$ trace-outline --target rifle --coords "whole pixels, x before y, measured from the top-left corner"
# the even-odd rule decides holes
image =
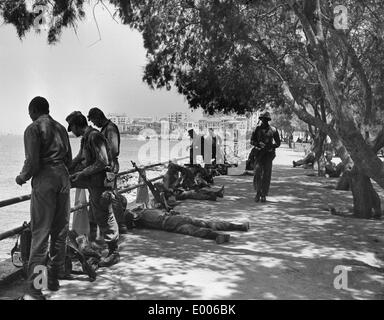
[[[154,197],[156,202],[162,204],[167,211],[169,212],[171,209],[168,204],[165,198],[164,193],[162,196],[160,193],[152,183],[146,177],[142,170],[138,167],[137,166],[135,162],[131,161],[131,162],[133,166],[138,172],[140,176],[146,185],[147,185]]]
[[[72,272],[72,259],[74,258],[78,259],[82,266],[83,272],[89,276],[89,280],[92,282],[96,280],[96,270],[98,267],[98,263],[100,259],[100,255],[96,252],[92,250],[88,250],[86,255],[80,249],[78,244],[76,240],[77,235],[75,231],[70,231],[67,238],[66,245],[67,252],[66,261],[68,260],[68,266],[66,266],[70,269],[65,272],[69,274]]]

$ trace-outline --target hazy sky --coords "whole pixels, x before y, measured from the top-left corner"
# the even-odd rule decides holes
[[[101,6],[96,9],[97,20],[101,31],[101,42],[91,45],[100,38],[92,15],[87,14],[87,19],[79,23],[78,38],[72,29],[64,30],[60,43],[48,47],[45,31],[38,35],[33,31],[28,34],[26,38],[20,41],[13,26],[6,25],[0,26],[0,133],[22,133],[30,121],[27,110],[29,101],[38,94],[46,97],[50,103],[52,116],[64,124],[66,115],[75,110],[86,112],[93,106],[98,106],[107,112],[125,113],[131,116],[163,116],[171,112],[180,111],[189,113],[187,104],[183,96],[178,95],[176,91],[152,90],[142,81],[143,71],[146,61],[141,35],[127,26],[116,23]],[[192,119],[200,117],[201,112],[191,114]]]

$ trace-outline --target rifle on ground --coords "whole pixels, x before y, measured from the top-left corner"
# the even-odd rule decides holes
[[[66,245],[67,252],[66,259],[66,274],[74,273],[72,269],[72,259],[78,259],[82,266],[83,272],[88,275],[91,282],[95,281],[97,276],[96,271],[101,257],[96,251],[89,249],[87,250],[86,254],[80,249],[76,239],[77,235],[76,231],[70,231],[67,238]]]
[[[138,172],[144,183],[147,185],[154,197],[156,202],[162,204],[167,211],[169,212],[171,209],[168,204],[165,198],[164,193],[162,196],[160,193],[152,183],[152,182],[148,180],[143,172],[143,170],[138,167],[135,162],[131,161],[131,162],[133,166]]]

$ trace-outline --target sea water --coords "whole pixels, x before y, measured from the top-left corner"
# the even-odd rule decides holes
[[[30,181],[25,184],[21,187],[16,184],[15,179],[20,172],[22,168],[24,160],[24,151],[23,136],[9,135],[4,135],[0,137],[0,201],[24,195],[30,194],[31,190],[31,186]],[[179,141],[165,141],[156,139],[146,140],[139,140],[134,137],[125,137],[123,136],[121,140],[121,153],[119,158],[121,171],[128,170],[132,168],[131,160],[143,165],[143,158],[149,163],[154,163],[166,160],[161,152],[162,146],[169,144],[170,150]],[[22,203],[0,208],[0,233],[21,226],[24,221],[30,221],[29,214],[30,201],[27,201]],[[0,261],[9,253],[15,240],[0,241]],[[74,156],[78,153],[80,144],[80,138],[70,138],[73,155]],[[159,152],[149,152],[144,155],[139,155],[139,151],[144,149],[155,149]],[[72,195],[71,203],[73,204],[74,200]],[[144,147],[151,144],[151,148]]]

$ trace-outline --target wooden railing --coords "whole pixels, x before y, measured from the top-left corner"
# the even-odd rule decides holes
[[[0,208],[1,208],[31,200],[31,195],[26,195],[18,197],[0,201]],[[14,236],[20,233],[28,227],[28,223],[24,222],[22,226],[13,229],[2,233],[0,233],[0,241]],[[117,189],[120,194],[126,193],[133,190],[141,187],[146,185],[143,183],[139,183],[125,188]],[[162,162],[145,166],[138,169],[144,170],[148,170],[168,164],[170,161]],[[127,171],[121,172],[117,175],[120,178],[129,174],[137,172],[137,169],[132,169]],[[70,211],[71,213],[89,206],[89,203],[88,203],[73,207]],[[160,180],[164,177],[162,174],[161,176],[148,180],[154,182]],[[180,158],[171,161],[177,161],[188,159],[185,156],[184,158]]]

